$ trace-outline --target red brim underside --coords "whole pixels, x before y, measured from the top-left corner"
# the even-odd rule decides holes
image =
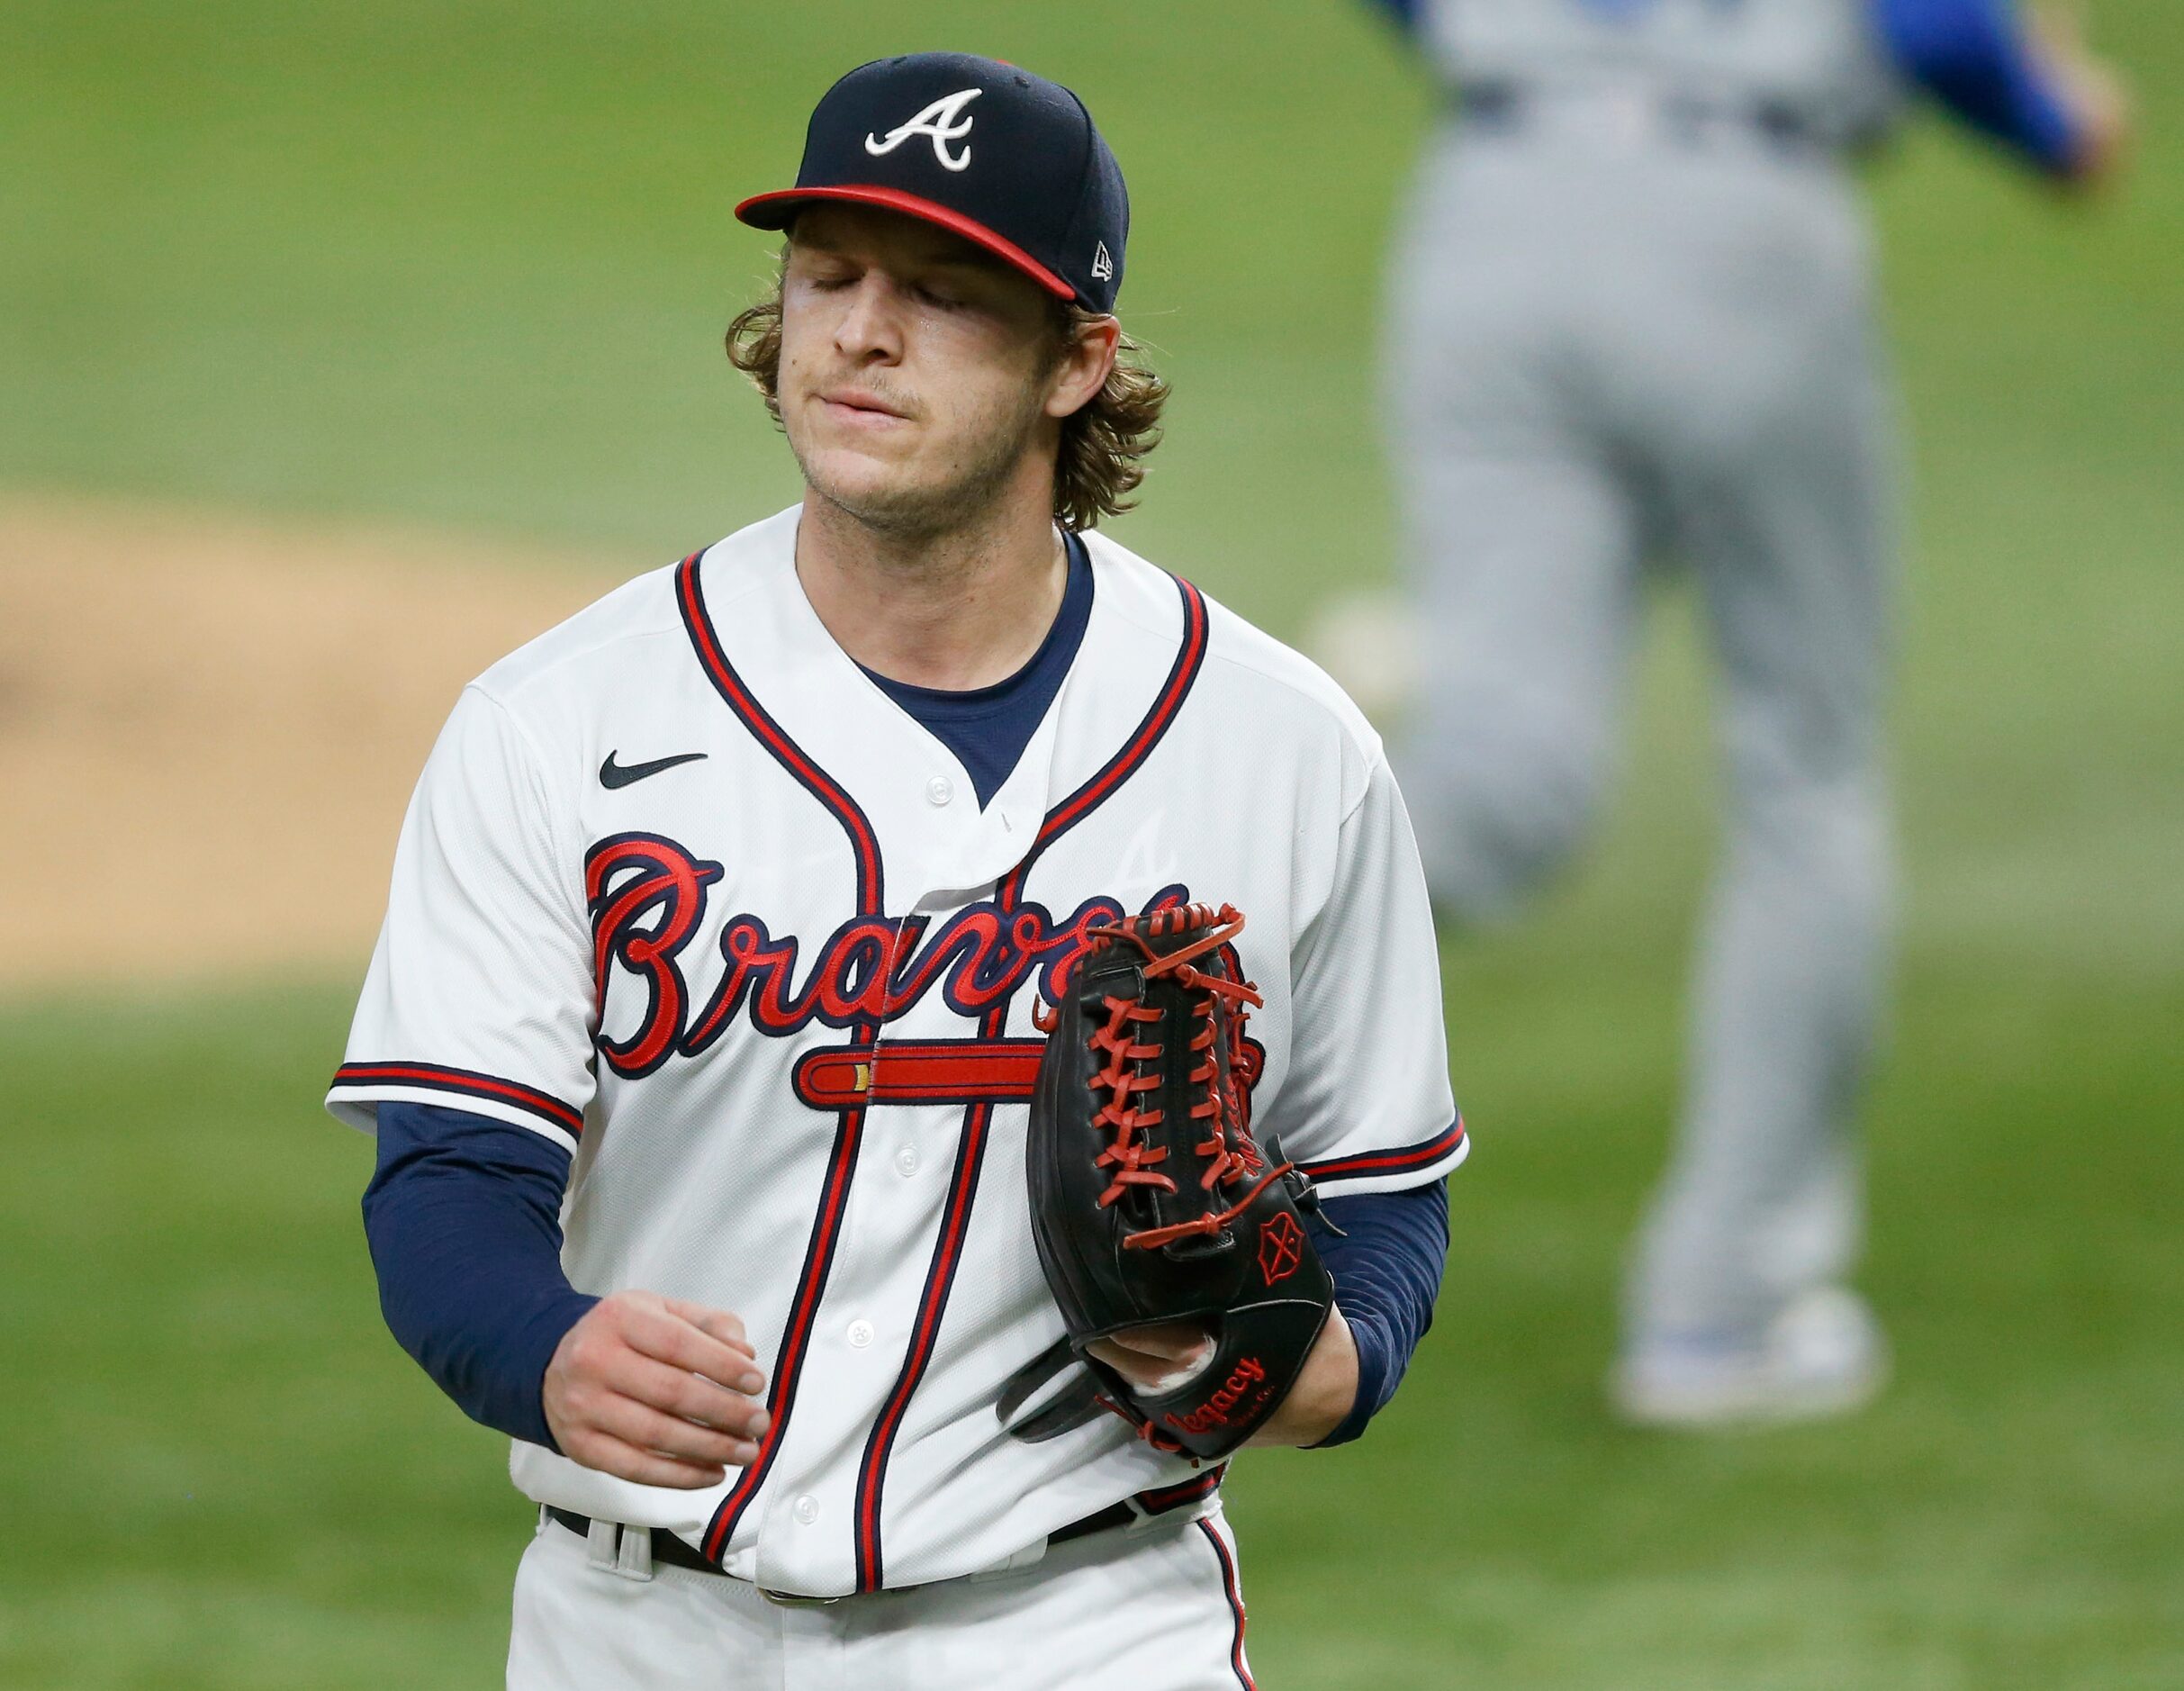
[[[736,218],[752,226],[765,229],[783,229],[800,205],[819,200],[868,204],[894,211],[942,227],[1001,258],[1061,299],[1074,298],[1076,289],[1020,247],[975,220],[920,196],[877,185],[795,188],[768,193],[745,200],[735,208]]]

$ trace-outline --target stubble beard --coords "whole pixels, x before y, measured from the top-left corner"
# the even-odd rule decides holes
[[[944,477],[920,482],[908,473],[875,484],[855,484],[829,473],[823,457],[808,457],[794,430],[783,430],[808,491],[874,533],[896,541],[918,542],[979,527],[1002,502],[1033,445],[1038,409],[1028,397],[1018,407],[993,407],[964,443],[972,455]]]

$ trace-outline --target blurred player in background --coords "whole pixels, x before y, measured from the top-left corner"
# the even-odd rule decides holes
[[[1876,351],[1868,239],[1846,161],[1885,133],[1910,94],[1923,93],[2060,185],[2089,189],[2113,173],[2128,131],[2120,85],[2056,20],[2029,30],[2006,0],[1384,0],[1448,89],[1454,115],[1431,139],[1395,260],[1388,367],[1412,604],[1403,622],[1426,654],[1401,772],[1438,903],[1458,920],[1491,920],[1570,854],[1597,807],[1648,560],[1666,553],[1692,571],[1718,668],[1729,839],[1698,958],[1692,1054],[1677,1152],[1634,1251],[1613,1396],[1632,1420],[1691,1426],[1855,1408],[1882,1383],[1887,1349],[1868,1308],[1846,1287],[1861,1226],[1852,1116],[1873,1036],[1889,908],[1890,839],[1880,729],[1892,570],[1890,398]],[[1394,628],[1364,643],[1384,672],[1395,661]],[[1356,672],[1329,629],[1330,667]]]

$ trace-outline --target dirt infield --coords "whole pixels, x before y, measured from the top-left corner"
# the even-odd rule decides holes
[[[6,821],[0,845],[0,993],[19,997],[54,986],[123,986],[306,968],[361,972],[383,906],[394,836],[415,773],[463,683],[498,656],[579,608],[646,561],[585,558],[400,531],[305,528],[143,506],[0,495],[0,780]]]

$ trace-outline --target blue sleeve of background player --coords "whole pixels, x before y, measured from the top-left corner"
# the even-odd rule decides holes
[[[1421,1339],[1429,1327],[1441,1280],[1448,1240],[1446,1179],[1403,1190],[1322,1198],[1322,1214],[1346,1235],[1338,1237],[1329,1228],[1313,1228],[1314,1244],[1334,1283],[1336,1299],[1350,1328],[1358,1353],[1359,1386],[1355,1407],[1320,1446],[1345,1443],[1360,1436],[1372,1417],[1391,1399]]]
[[[555,1449],[542,1404],[543,1375],[563,1335],[598,1300],[572,1289],[561,1265],[559,1213],[571,1161],[568,1153],[534,1132],[459,1110],[384,1101],[377,1106],[376,1168],[362,1201],[365,1223],[387,1325],[402,1347],[469,1416],[513,1437]]]
[[[1897,68],[1966,124],[2014,148],[2044,169],[2061,175],[2072,167],[2080,137],[2051,77],[2037,59],[2012,0],[1872,0],[1876,27]],[[1368,0],[1371,5],[1407,33],[1415,33],[1421,0]]]
[[[1875,22],[1900,71],[1935,97],[1962,122],[2014,148],[2050,172],[2065,174],[2074,161],[2081,140],[2052,78],[2039,62],[2012,0],[1873,0]]]

